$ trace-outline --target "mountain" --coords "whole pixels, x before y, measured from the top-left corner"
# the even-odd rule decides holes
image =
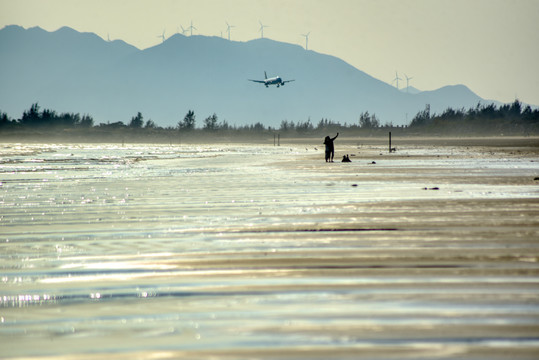
[[[195,111],[198,127],[204,118],[213,114],[233,125],[253,124],[257,122],[277,128],[283,120],[304,122],[309,119],[315,124],[323,118],[343,123],[356,123],[362,111],[376,114],[382,123],[407,124],[415,114],[430,103],[432,112],[441,112],[448,107],[461,108],[475,107],[479,101],[487,103],[463,85],[449,86],[434,91],[404,92],[376,79],[335,57],[306,50],[299,46],[266,39],[258,39],[246,42],[236,42],[216,37],[175,35],[158,45],[144,50],[140,50],[121,41],[108,42],[91,33],[81,33],[65,27],[53,32],[48,32],[38,28],[25,29],[18,26],[8,26],[0,30],[0,103],[0,109],[13,117],[18,117],[36,101],[40,106],[62,112],[74,112],[93,115],[96,123],[122,121],[126,123],[138,112],[162,126],[175,126],[191,108]],[[263,79],[264,71],[270,76],[280,75],[284,80],[297,80],[280,88],[272,87],[268,88],[247,79]]]
[[[407,86],[409,87],[401,88],[400,91],[407,93],[413,94],[417,94],[421,92],[423,92],[422,91],[412,86]]]

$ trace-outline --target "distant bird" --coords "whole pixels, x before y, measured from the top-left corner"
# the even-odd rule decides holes
[[[395,82],[396,82],[396,86],[398,90],[399,88],[399,80],[403,80],[400,78],[399,77],[397,71],[396,73],[396,77],[394,78],[392,83]]]
[[[227,22],[226,21],[227,26],[227,30],[226,30],[228,34],[228,39],[230,42],[230,32],[231,28],[233,28],[236,26],[231,25]]]
[[[261,38],[264,38],[264,29],[265,27],[269,27],[268,25],[264,25],[260,22],[262,21],[259,21],[260,25],[259,31],[261,34]]]
[[[305,49],[308,50],[308,41],[310,33],[309,31],[307,34],[302,34],[303,38],[304,36],[306,41]]]

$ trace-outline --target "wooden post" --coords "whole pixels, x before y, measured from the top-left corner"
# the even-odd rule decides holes
[[[389,153],[396,152],[396,148],[392,148],[391,137],[391,132],[389,132]]]
[[[276,136],[274,133],[274,146],[276,146]]]
[[[280,134],[278,134],[278,146],[280,146]]]

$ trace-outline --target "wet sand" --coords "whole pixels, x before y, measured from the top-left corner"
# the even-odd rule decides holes
[[[335,163],[324,163],[322,146],[313,141],[299,140],[278,147],[266,146],[136,147],[132,148],[59,146],[45,151],[4,145],[1,168],[1,215],[0,352],[3,358],[157,358],[222,359],[283,358],[302,359],[353,358],[400,359],[434,358],[453,359],[535,359],[539,351],[539,180],[539,139],[448,139],[393,140],[398,152],[390,153],[382,140],[337,139]],[[352,163],[338,163],[343,154],[351,154]]]

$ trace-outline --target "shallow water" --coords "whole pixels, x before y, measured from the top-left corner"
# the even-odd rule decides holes
[[[375,165],[354,157],[352,164],[323,164],[323,153],[301,147],[203,145],[199,146],[28,145],[9,144],[0,146],[0,249],[1,263],[0,302],[0,355],[7,358],[42,356],[110,357],[221,358],[346,358],[533,358],[539,351],[539,189],[532,179],[539,174],[538,159],[485,156],[472,149],[454,148],[427,149],[412,146],[401,151],[411,157],[377,156]]]

